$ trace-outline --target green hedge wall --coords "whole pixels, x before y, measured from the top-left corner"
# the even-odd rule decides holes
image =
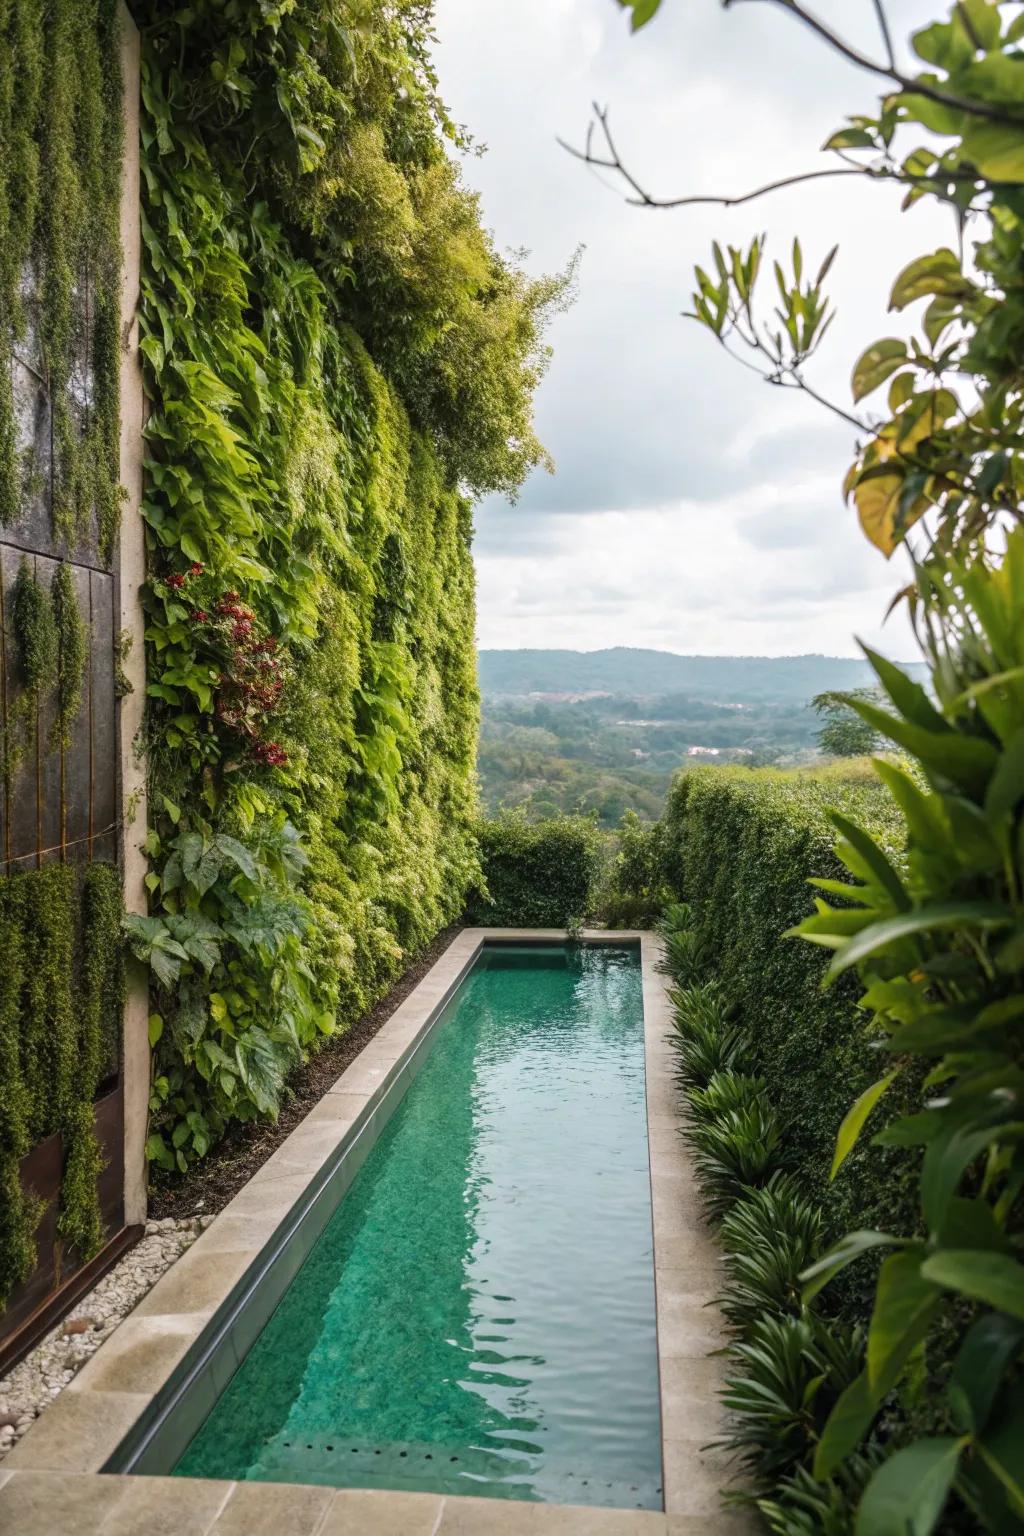
[[[664,819],[665,878],[678,898],[689,903],[705,969],[719,981],[729,1005],[746,1024],[752,1043],[751,1070],[766,1079],[769,1098],[787,1123],[787,1143],[805,1186],[822,1205],[830,1233],[875,1226],[885,1229],[898,1216],[904,1231],[915,1226],[916,1168],[904,1151],[873,1149],[865,1136],[833,1184],[829,1180],[836,1132],[851,1103],[879,1074],[878,1060],[866,1031],[867,1017],[855,1006],[859,990],[853,980],[821,989],[828,952],[782,935],[812,911],[811,877],[843,879],[846,874],[831,850],[836,836],[825,815],[832,808],[868,827],[898,857],[904,834],[899,812],[885,789],[863,765],[834,770],[785,772],[726,768],[701,769],[681,775],[673,785]],[[885,1107],[889,1117],[901,1107],[895,1099]]]
[[[477,824],[481,865],[486,888],[473,893],[467,908],[467,921],[478,926],[576,927],[592,914],[603,857],[603,840],[596,824],[583,817],[558,817],[531,824],[520,814],[509,812]]]

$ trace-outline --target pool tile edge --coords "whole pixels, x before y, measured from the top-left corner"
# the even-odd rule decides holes
[[[683,1112],[674,1084],[672,1050],[667,1038],[672,1020],[668,980],[662,970],[663,942],[656,933],[646,932],[640,937],[658,1351],[661,1401],[664,1508],[670,1519],[729,1533],[753,1532],[760,1528],[751,1512],[723,1509],[718,1490],[730,1486],[730,1468],[721,1456],[706,1449],[723,1432],[722,1412],[717,1389],[723,1362],[711,1354],[726,1340],[726,1325],[715,1300],[720,1290],[721,1256],[705,1219],[691,1156],[682,1136]]]

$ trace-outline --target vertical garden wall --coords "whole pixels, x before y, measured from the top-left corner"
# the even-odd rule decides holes
[[[363,7],[337,0],[301,0],[290,6],[137,4],[142,40],[143,267],[142,350],[152,408],[146,431],[148,746],[150,758],[149,915],[130,922],[132,948],[150,967],[155,1068],[149,1157],[170,1172],[203,1155],[230,1122],[277,1113],[288,1069],[319,1039],[355,1019],[441,927],[458,915],[477,867],[473,828],[477,711],[470,503],[476,492],[515,488],[543,455],[531,428],[531,393],[544,365],[543,322],[564,291],[565,279],[532,281],[495,250],[452,156],[463,141],[439,100],[429,60],[429,11],[418,3]]]
[[[122,111],[117,12],[113,0],[11,0],[0,9],[0,592],[0,1198],[0,1306],[7,1302],[3,1334],[25,1320],[122,1225],[120,1057],[122,1000],[119,731],[118,445],[119,223]]]

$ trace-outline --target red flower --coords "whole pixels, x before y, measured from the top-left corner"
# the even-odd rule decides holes
[[[189,571],[189,575],[193,576],[197,576],[202,574],[204,570],[204,566],[198,562],[193,562],[190,567]]]
[[[262,761],[270,766],[279,766],[285,764],[288,760],[287,752],[277,743],[263,743],[257,745],[255,749],[255,755]]]
[[[166,585],[176,590],[180,590],[183,586],[185,581],[185,576],[180,573],[173,573],[165,577]]]
[[[193,621],[198,624],[204,624],[208,622],[209,616],[205,610],[199,609],[195,609],[192,615]]]

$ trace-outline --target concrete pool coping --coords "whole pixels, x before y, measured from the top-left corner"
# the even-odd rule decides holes
[[[529,1504],[510,1500],[127,1475],[106,1468],[133,1433],[144,1465],[147,1435],[157,1433],[176,1377],[194,1357],[186,1390],[221,1391],[220,1371],[198,1354],[212,1324],[264,1281],[259,1262],[292,1221],[309,1220],[311,1209],[344,1161],[349,1182],[426,1052],[430,1031],[486,942],[565,942],[564,929],[464,929],[314,1108],[195,1242],[161,1278],[11,1452],[0,1471],[0,1536],[48,1536],[66,1510],[79,1536],[330,1536],[345,1529],[368,1536],[450,1536],[550,1531],[594,1536],[697,1536],[750,1530],[750,1516],[723,1510],[718,1492],[729,1477],[721,1454],[704,1449],[719,1433],[721,1360],[707,1358],[725,1341],[724,1323],[713,1301],[719,1285],[719,1258],[701,1212],[672,1079],[667,982],[659,970],[661,942],[654,934],[634,930],[585,930],[585,943],[640,944],[661,1406],[665,1513]]]

